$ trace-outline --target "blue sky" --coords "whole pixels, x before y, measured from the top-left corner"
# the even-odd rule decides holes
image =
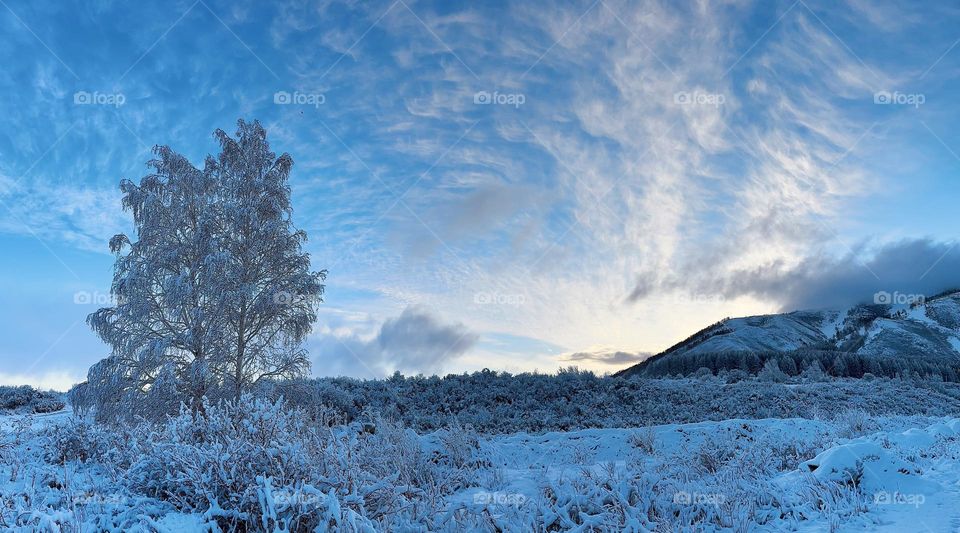
[[[84,317],[107,299],[113,259],[105,245],[111,235],[132,230],[119,204],[118,181],[142,177],[153,144],[167,144],[198,164],[216,149],[211,133],[218,127],[231,132],[238,118],[261,120],[275,149],[292,154],[295,221],[308,232],[315,268],[329,268],[327,301],[308,344],[316,373],[377,377],[394,371],[444,373],[484,368],[551,371],[572,362],[601,372],[615,370],[725,316],[850,304],[879,290],[932,291],[952,283],[960,144],[956,98],[960,84],[959,7],[926,3],[789,1],[781,2],[421,2],[410,0],[355,2],[30,2],[2,0],[0,4],[0,111],[4,119],[0,144],[0,381],[62,387],[83,378],[87,367],[109,353],[84,324]]]

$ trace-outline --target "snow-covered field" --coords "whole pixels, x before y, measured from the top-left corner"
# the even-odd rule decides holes
[[[242,415],[226,410],[212,414],[221,421],[198,426],[182,415],[160,430],[107,430],[79,421],[69,412],[40,416],[6,416],[0,423],[0,529],[22,531],[214,531],[224,529],[350,531],[549,531],[957,531],[960,526],[960,419],[920,417],[869,417],[861,412],[843,413],[831,419],[761,419],[529,434],[481,436],[462,426],[421,435],[381,420],[372,434],[355,425],[308,429],[296,416],[280,415],[271,404],[251,401]],[[244,464],[266,455],[270,464],[245,471]]]
[[[545,434],[540,436],[514,435],[490,440],[489,447],[498,459],[494,464],[504,470],[504,485],[496,492],[505,503],[533,501],[563,486],[571,496],[567,504],[575,507],[584,493],[576,480],[594,476],[599,480],[623,480],[652,473],[648,495],[652,501],[664,495],[658,493],[657,484],[663,484],[682,516],[713,515],[713,523],[700,523],[693,529],[778,530],[817,531],[837,529],[875,531],[957,531],[960,526],[960,465],[957,460],[960,418],[902,430],[915,422],[892,418],[878,421],[891,429],[852,439],[836,438],[837,425],[802,419],[748,421],[743,420],[660,426],[644,429],[607,429]],[[646,502],[633,508],[623,521],[603,526],[636,531],[678,527],[677,522],[651,520],[647,511],[657,506]],[[488,487],[463,491],[481,503],[496,498],[482,497]],[[770,460],[783,461],[781,473],[764,470]],[[818,450],[811,460],[794,462],[807,450]],[[652,442],[652,453],[643,451],[637,439]],[[762,473],[773,474],[754,485],[751,479]],[[611,495],[620,487],[609,486]]]

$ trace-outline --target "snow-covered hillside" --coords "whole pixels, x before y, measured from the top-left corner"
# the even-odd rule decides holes
[[[652,361],[673,355],[694,354],[711,354],[727,352],[789,352],[803,349],[832,350],[870,356],[898,356],[940,361],[960,361],[960,292],[953,292],[910,305],[860,305],[841,310],[797,311],[789,313],[727,319],[709,327],[649,360]]]

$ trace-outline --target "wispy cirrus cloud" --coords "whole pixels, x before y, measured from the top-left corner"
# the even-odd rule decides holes
[[[952,133],[954,74],[960,57],[949,52],[956,11],[946,5],[913,9],[891,3],[755,2],[698,3],[591,1],[488,4],[336,1],[226,4],[215,1],[155,6],[64,4],[11,6],[21,20],[2,12],[4,72],[0,72],[0,110],[11,124],[0,136],[0,197],[13,208],[0,211],[0,232],[29,237],[19,218],[53,247],[93,249],[126,224],[115,187],[120,177],[140,177],[152,144],[168,144],[198,163],[217,148],[209,134],[216,128],[230,129],[237,117],[262,119],[277,150],[293,154],[295,221],[311,235],[309,246],[316,268],[331,268],[328,313],[317,330],[370,355],[376,373],[389,368],[388,359],[414,370],[485,366],[517,369],[569,362],[563,354],[603,353],[578,361],[605,370],[629,354],[656,352],[716,318],[806,304],[801,286],[830,287],[833,277],[867,290],[875,284],[841,265],[871,262],[907,230],[946,242],[943,217],[898,215],[904,196],[936,203],[946,188],[960,139]],[[388,318],[419,304],[489,340],[466,345],[457,358],[428,355],[410,360],[373,341]],[[74,105],[73,94],[80,90],[122,93],[127,101],[120,107]],[[923,106],[877,105],[877,91],[924,93]],[[133,34],[103,33],[103,19],[141,29]],[[310,96],[314,104],[275,102],[280,91]],[[362,323],[336,322],[356,313]],[[873,249],[853,245],[875,237]],[[315,350],[344,350],[334,342]]]

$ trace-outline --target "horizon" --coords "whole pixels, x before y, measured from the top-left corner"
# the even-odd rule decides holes
[[[132,217],[121,209],[120,179],[141,180],[154,145],[167,145],[197,166],[218,148],[212,132],[220,128],[232,135],[238,119],[261,121],[274,152],[292,155],[293,224],[307,233],[313,270],[330,270],[315,329],[306,342],[314,376],[388,377],[391,373],[442,375],[479,371],[546,372],[573,365],[600,374],[618,372],[724,318],[925,298],[955,286],[960,261],[951,216],[960,193],[956,94],[960,58],[953,7],[804,1],[681,6],[599,0],[539,8],[535,5],[388,1],[363,4],[287,2],[270,6],[198,0],[154,5],[0,2],[3,113],[9,125],[0,137],[0,242],[4,254],[0,308],[0,384],[62,389],[85,379],[87,369],[111,352],[84,323],[88,314],[109,303],[114,259],[106,244],[115,233],[133,234]]]

